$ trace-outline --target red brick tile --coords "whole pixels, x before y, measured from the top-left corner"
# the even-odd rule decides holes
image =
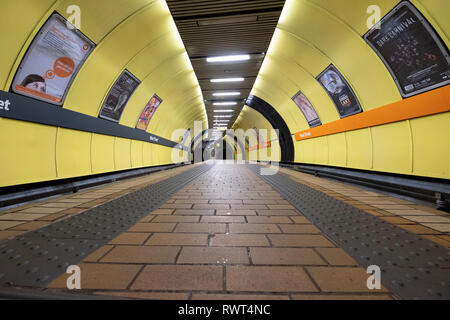
[[[229,232],[232,233],[244,233],[248,234],[253,233],[260,233],[264,234],[273,233],[281,233],[280,229],[274,224],[250,224],[246,223],[244,224],[230,224],[229,227]]]
[[[211,233],[209,234],[218,233],[225,233],[226,231],[226,224],[210,223],[179,223],[174,231],[174,232],[191,233]]]
[[[201,218],[201,222],[204,223],[245,223],[245,217],[243,216],[204,216],[202,217]]]
[[[284,235],[268,235],[274,247],[335,247],[331,242],[321,235],[288,235],[282,234]]]
[[[327,265],[324,261],[313,249],[307,248],[250,248],[250,253],[253,263],[253,264],[270,265]]]
[[[370,275],[366,273],[364,269],[359,267],[350,268],[338,267],[306,267],[307,271],[318,285],[322,291],[327,292],[387,292],[382,286],[382,290],[371,290],[367,288],[367,280]]]
[[[194,234],[172,233],[157,233],[152,235],[145,245],[165,245],[163,246],[172,245],[207,245],[208,238],[208,234]]]
[[[184,247],[182,250],[177,262],[177,263],[182,264],[249,264],[249,260],[246,248],[213,247]]]
[[[296,234],[320,234],[321,232],[318,228],[313,225],[307,224],[295,224],[291,225],[280,225],[281,230],[285,233]]]
[[[302,268],[298,267],[264,267],[226,266],[226,290],[231,291],[262,292],[317,292],[318,290]]]
[[[290,220],[290,218],[286,216],[248,216],[247,219],[248,223],[264,223],[289,224],[293,224],[292,220]]]
[[[210,246],[229,246],[233,247],[242,246],[268,246],[270,245],[267,239],[264,235],[248,234],[217,234],[210,239]]]
[[[215,211],[213,210],[207,210],[205,209],[201,210],[197,209],[193,210],[181,210],[179,209],[174,212],[174,215],[210,215],[214,215]]]
[[[142,272],[134,282],[131,288],[133,290],[205,290],[216,291],[223,290],[223,267],[219,266],[196,266],[174,265],[156,265],[154,266],[146,266]]]
[[[254,210],[241,210],[231,209],[229,210],[217,210],[216,215],[219,216],[251,216],[256,215],[256,211]]]
[[[80,264],[81,274],[81,289],[100,289],[121,290],[126,289],[142,267],[139,265],[111,264],[98,264],[90,263],[88,264]],[[67,280],[70,275],[68,274],[63,274],[55,280],[50,283],[49,288],[67,288]]]
[[[154,232],[170,232],[174,229],[176,224],[174,223],[138,223],[132,227],[127,231],[132,232],[147,232],[145,233]]]
[[[175,263],[175,258],[179,251],[181,247],[157,246],[116,246],[104,256],[101,260],[101,262],[126,263],[140,263],[144,264],[151,263]]]

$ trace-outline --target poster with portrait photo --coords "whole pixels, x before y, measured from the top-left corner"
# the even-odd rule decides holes
[[[333,65],[330,65],[316,78],[333,101],[338,112],[341,118],[342,118],[362,112],[361,106],[353,91],[345,79]]]
[[[95,44],[58,14],[54,13],[47,21],[36,36],[29,48],[20,65],[13,81],[12,90],[16,93],[58,105],[62,105],[69,88],[78,71],[94,48]]]
[[[450,57],[446,46],[420,12],[407,0],[401,3],[382,19],[378,30],[375,26],[363,37],[374,50],[382,60],[392,75],[403,97],[409,97],[450,83]]]
[[[116,122],[120,122],[119,121],[127,103],[136,89],[141,82],[128,71],[124,70],[111,89],[106,98],[101,109],[99,116],[101,118]]]
[[[159,98],[155,93],[145,107],[140,116],[137,123],[136,128],[144,130],[147,130],[150,121],[156,111],[162,102],[162,100],[163,99]]]
[[[306,96],[300,91],[295,95],[294,95],[292,99],[294,102],[298,107],[303,114],[308,123],[310,127],[310,128],[318,126],[322,124],[320,119],[314,107]]]

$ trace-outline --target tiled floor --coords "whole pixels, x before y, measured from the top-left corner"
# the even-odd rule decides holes
[[[369,290],[366,285],[369,275],[355,260],[333,242],[277,192],[246,167],[219,163],[187,187],[181,190],[159,208],[146,216],[139,222],[93,253],[80,264],[82,293],[145,299],[336,299],[396,299],[394,295],[384,288],[380,290]],[[444,246],[450,247],[449,225],[450,220],[446,214],[433,209],[345,184],[281,168],[280,173],[398,226]],[[54,198],[32,203],[0,212],[0,239],[13,237],[24,232],[38,229],[56,221],[64,219],[189,169],[182,167]],[[49,291],[65,290],[68,274],[63,274],[49,285]]]
[[[76,193],[60,196],[45,200],[34,202],[24,205],[0,211],[0,240],[13,237],[25,232],[35,230],[45,226],[53,222],[61,220],[80,213],[96,206],[100,205],[131,192],[185,171],[189,167],[180,167],[171,170],[163,171],[149,175],[93,188]]]
[[[91,255],[81,263],[82,288],[88,293],[135,298],[164,299],[384,299],[393,299],[392,295],[385,289],[369,290],[366,285],[369,275],[346,253],[323,234],[277,192],[244,166],[222,164],[217,165],[190,185],[179,192],[162,206]],[[50,288],[65,288],[68,275],[64,274],[50,284]]]
[[[447,213],[428,207],[378,193],[365,190],[364,189],[302,173],[287,169],[280,169],[280,172],[289,176],[294,180],[307,185],[353,206],[361,209],[370,214],[380,217],[386,221],[396,225],[404,229],[417,234],[442,246],[450,248],[450,219]]]

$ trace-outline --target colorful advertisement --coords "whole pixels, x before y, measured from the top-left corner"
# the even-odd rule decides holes
[[[50,18],[44,25],[33,41],[18,70],[14,79],[12,88],[14,92],[58,105],[62,105],[71,83],[82,65],[94,48],[94,44],[76,29],[74,27],[69,28],[65,19],[59,15],[55,13]]]
[[[120,122],[119,121],[127,103],[136,89],[141,82],[128,71],[124,70],[109,92],[107,97],[101,109],[99,116],[101,118],[116,122]]]
[[[450,58],[446,47],[426,20],[414,6],[406,1],[401,3],[391,12],[381,20],[381,29],[372,28],[364,37],[367,42],[375,51],[383,61],[395,80],[403,97],[408,97],[438,87],[448,84],[450,81]]]
[[[323,71],[317,78],[319,82],[333,101],[340,116],[342,118],[362,112],[362,109],[359,102],[350,86],[344,78],[334,66],[331,65]]]
[[[294,102],[299,108],[303,114],[307,121],[310,128],[321,125],[322,124],[320,119],[314,107],[313,106],[304,94],[300,91],[292,98]]]
[[[150,100],[145,107],[140,116],[137,123],[136,128],[144,130],[147,130],[150,121],[157,109],[160,105],[162,103],[162,99],[160,98],[155,94]]]

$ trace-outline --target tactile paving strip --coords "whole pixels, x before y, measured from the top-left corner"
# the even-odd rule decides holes
[[[213,165],[204,164],[121,197],[77,215],[34,231],[29,232],[11,240],[0,241],[0,284],[6,284],[19,286],[44,287],[58,276],[64,273],[69,265],[76,265],[92,252],[132,226],[145,216],[165,203],[171,196],[209,170]]]
[[[280,193],[307,218],[311,221],[363,266],[376,265],[380,267],[382,284],[403,299],[450,299],[450,250],[365,212],[328,195],[291,179],[278,173],[274,175],[260,175],[260,177]],[[254,172],[259,175],[261,167],[257,165],[250,165],[249,168]]]

